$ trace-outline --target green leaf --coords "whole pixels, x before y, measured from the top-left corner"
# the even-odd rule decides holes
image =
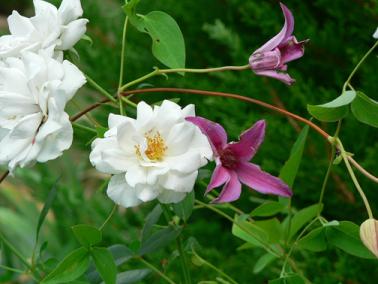
[[[293,273],[288,273],[286,276],[272,280],[271,280],[267,283],[272,284],[304,284],[306,283],[305,279],[301,276],[297,274]],[[308,282],[310,283],[309,280]]]
[[[344,117],[348,114],[349,109],[348,105],[353,102],[356,96],[356,91],[346,91],[341,95],[337,98],[332,101],[325,104],[319,105],[308,105],[307,108],[310,114],[314,117],[321,121],[330,122],[337,121]]]
[[[98,244],[102,239],[102,232],[93,226],[83,224],[81,225],[76,225],[71,227],[72,230],[76,238],[82,246],[89,247]]]
[[[253,273],[256,274],[257,274],[262,271],[262,270],[276,259],[277,259],[277,257],[269,253],[265,253],[267,254],[262,255],[257,261],[253,269]]]
[[[294,215],[291,221],[290,227],[289,240],[305,225],[308,223],[316,216],[323,206],[322,204],[317,204],[310,206],[303,209],[299,211],[295,214]]]
[[[281,238],[282,234],[282,229],[279,221],[275,218],[267,220],[259,221],[247,221],[243,215],[235,217],[232,229],[232,233],[236,236],[253,245],[263,247],[264,245],[276,243]]]
[[[131,259],[135,254],[132,250],[127,247],[127,246],[119,244],[118,244],[108,247],[108,249],[111,253],[112,254],[114,259],[117,266],[122,264]]]
[[[298,241],[298,248],[305,249],[314,252],[318,252],[323,251],[327,249],[327,242],[325,233],[326,229],[325,227],[320,227],[311,231],[306,235]]]
[[[91,254],[95,265],[97,270],[101,276],[105,284],[115,284],[116,282],[117,268],[113,257],[109,250],[105,248],[98,247],[94,247],[91,251]]]
[[[157,204],[154,208],[147,216],[145,222],[145,224],[142,231],[142,242],[144,242],[147,238],[151,236],[153,228],[153,227],[159,220],[162,213],[163,212],[160,204]]]
[[[132,25],[136,27],[141,32],[147,33],[152,38],[152,53],[159,61],[170,68],[185,68],[185,61],[186,55],[184,38],[180,29],[176,21],[168,14],[160,11],[153,11],[145,15],[140,15],[136,13],[136,7],[140,0],[130,0],[132,1],[127,1],[123,8],[125,12],[128,16]]]
[[[253,210],[250,214],[253,217],[264,217],[276,215],[278,213],[282,212],[286,207],[285,205],[278,202],[273,201],[271,202],[267,202],[262,204]]]
[[[60,176],[55,182],[52,187],[49,193],[43,208],[39,216],[36,232],[36,243],[38,242],[40,230],[45,219],[48,213],[49,209],[50,209],[55,198],[57,193],[57,184],[60,178]]]
[[[128,283],[126,284],[138,283],[144,279],[149,273],[150,275],[151,270],[147,269],[139,269],[135,270],[131,270],[120,273],[117,275],[117,279],[116,283],[119,284],[123,284]]]
[[[182,229],[177,227],[170,226],[170,227],[160,230],[155,233],[150,237],[144,241],[142,242],[141,247],[139,251],[139,255],[141,256],[150,253],[154,252],[167,246],[176,239],[181,232]]]
[[[195,198],[194,191],[190,191],[192,192],[188,193],[184,200],[181,201],[181,202],[174,204],[173,205],[173,209],[176,215],[186,222],[188,220],[192,213],[194,205]]]
[[[306,141],[308,135],[309,127],[305,126],[302,130],[292,148],[290,153],[290,157],[289,158],[281,169],[279,177],[289,185],[289,187],[293,187],[294,182],[301,162]]]
[[[145,31],[149,34],[152,40],[152,53],[160,62],[173,69],[176,68],[185,68],[185,44],[183,35],[176,21],[169,15],[160,11],[154,11],[142,17]]]
[[[63,259],[54,270],[43,279],[41,283],[44,284],[50,284],[70,282],[75,280],[85,273],[88,268],[90,259],[88,250],[82,247],[72,252]]]
[[[367,124],[374,127],[378,127],[378,102],[370,98],[363,93],[361,92],[357,92],[357,95],[354,101],[352,102],[351,107],[352,112],[356,119],[363,123]]]
[[[349,221],[340,221],[338,226],[328,226],[326,232],[327,239],[329,243],[344,251],[349,254],[362,258],[375,259],[376,257],[365,247],[360,239],[359,232],[359,226]]]

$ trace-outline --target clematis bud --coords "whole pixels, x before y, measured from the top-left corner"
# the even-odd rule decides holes
[[[360,237],[365,246],[378,258],[378,221],[374,219],[368,219],[361,224],[360,229]]]

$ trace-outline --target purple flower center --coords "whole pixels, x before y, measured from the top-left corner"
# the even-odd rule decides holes
[[[257,71],[262,70],[273,70],[278,68],[281,63],[281,54],[280,50],[277,48],[272,51],[258,52],[253,54],[250,58],[250,64],[253,70]]]
[[[235,156],[235,154],[231,149],[227,148],[223,150],[219,153],[221,162],[223,167],[230,169],[232,169],[236,168],[237,164],[239,163],[239,159]]]

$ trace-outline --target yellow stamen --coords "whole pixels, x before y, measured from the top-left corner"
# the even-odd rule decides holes
[[[149,159],[154,161],[161,160],[163,157],[167,148],[165,145],[165,141],[164,140],[161,136],[159,132],[158,131],[155,135],[151,135],[151,133],[147,133],[146,132],[145,137],[147,141],[147,148],[144,153]],[[140,158],[141,158],[141,154],[140,145],[136,145],[135,148],[136,155]]]

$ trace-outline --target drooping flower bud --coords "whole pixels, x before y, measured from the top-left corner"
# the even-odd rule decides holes
[[[360,237],[365,246],[378,258],[378,221],[374,219],[371,218],[363,222],[360,227]]]

